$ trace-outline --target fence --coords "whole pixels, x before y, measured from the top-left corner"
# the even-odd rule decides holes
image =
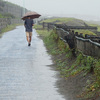
[[[22,23],[22,21],[18,19],[14,19],[6,18],[0,18],[0,32],[1,34],[1,30],[6,27],[7,27],[7,25],[15,24],[16,22],[16,24],[21,23]]]
[[[95,36],[91,35],[92,36],[88,35],[84,35],[86,36],[84,38],[81,32],[81,34],[78,34],[78,32],[70,31],[72,29],[76,29],[77,27],[74,27],[76,26],[69,28],[69,27],[65,25],[61,25],[50,23],[43,23],[43,28],[48,28],[48,30],[50,29],[54,29],[55,26],[56,32],[61,39],[68,43],[69,46],[72,50],[74,55],[75,53],[75,49],[77,49],[83,53],[85,55],[91,56],[95,57],[100,58],[100,37]],[[84,26],[87,28],[84,28],[85,30],[86,29],[92,30],[96,31],[98,29],[95,27],[87,26],[89,27]],[[84,27],[81,27],[80,28],[78,27],[80,30],[82,28],[83,29],[83,28]]]

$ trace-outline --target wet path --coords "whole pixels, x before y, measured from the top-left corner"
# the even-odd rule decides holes
[[[51,70],[50,67],[47,66],[52,64],[52,62],[50,57],[46,52],[46,50],[41,39],[38,38],[36,33],[34,29],[33,35],[32,46],[30,47],[27,46],[26,37],[24,31],[24,27],[22,26],[20,26],[15,29],[15,30],[5,33],[3,37],[1,38],[0,39],[0,100],[65,100],[62,95],[60,95],[57,91],[57,87],[56,89],[55,82],[57,81],[56,77],[55,79],[56,71]]]

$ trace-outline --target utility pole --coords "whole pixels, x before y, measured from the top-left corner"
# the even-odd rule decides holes
[[[25,15],[25,0],[23,0],[23,15]]]

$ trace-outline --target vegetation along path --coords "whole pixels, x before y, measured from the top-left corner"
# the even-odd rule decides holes
[[[43,39],[45,44],[48,49],[48,52],[53,55],[53,60],[56,67],[57,68],[55,69],[60,71],[60,75],[64,78],[60,79],[57,83],[57,86],[60,87],[59,92],[65,96],[66,98],[71,97],[67,100],[100,100],[100,59],[96,59],[90,56],[86,56],[82,54],[82,53],[77,50],[75,52],[76,56],[73,56],[71,50],[68,45],[69,44],[65,44],[58,36],[55,29],[47,31],[46,29],[42,29],[42,27],[40,26],[35,27],[40,30],[37,30],[37,31]],[[63,84],[60,83],[62,82]],[[63,89],[64,88],[66,89]]]

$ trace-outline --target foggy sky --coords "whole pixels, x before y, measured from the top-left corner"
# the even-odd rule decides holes
[[[35,11],[39,13],[45,15],[43,14],[50,15],[57,15],[70,16],[81,17],[83,16],[89,18],[89,17],[94,18],[100,19],[100,0],[4,0],[7,1],[17,4],[26,8],[30,10]]]

